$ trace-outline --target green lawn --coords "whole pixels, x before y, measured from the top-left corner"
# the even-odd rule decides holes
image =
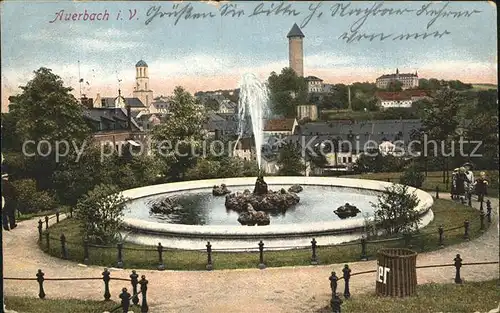
[[[38,217],[43,219],[46,216],[50,216],[55,214],[56,210],[53,210],[49,211],[43,211],[32,213],[24,213],[26,214],[19,213],[16,219],[19,221],[28,220],[33,218]],[[65,206],[61,206],[59,210],[60,214],[61,213],[69,212],[69,207]]]
[[[429,191],[435,191],[437,185],[440,191],[447,192],[449,196],[451,181],[451,171],[450,174],[450,182],[447,184],[443,183],[442,172],[429,172],[425,180],[421,189]],[[344,177],[351,178],[355,178],[377,180],[386,181],[389,179],[391,182],[398,183],[400,178],[402,174],[401,172],[389,172],[385,173],[365,173],[357,175],[348,175]],[[488,197],[498,197],[499,191],[498,186],[498,182],[493,181],[498,178],[498,171],[485,171],[488,177],[492,180],[488,189]],[[479,170],[474,172],[478,176]]]
[[[342,312],[351,313],[371,312],[384,313],[401,313],[405,312],[432,313],[444,312],[449,313],[460,313],[487,312],[499,306],[500,298],[500,290],[497,279],[493,281],[465,283],[461,285],[453,284],[429,284],[417,286],[417,292],[414,296],[403,298],[379,297],[374,294],[353,295],[352,298],[344,302],[342,306]],[[328,313],[332,312],[329,306],[327,306],[316,313]]]
[[[478,216],[478,210],[447,200],[438,199],[432,208],[436,218],[425,228],[420,231],[421,237],[411,239],[409,243],[418,252],[438,249],[438,228],[441,224],[445,229],[444,245],[450,245],[463,241],[463,223],[467,218],[471,223],[469,234],[472,239],[480,235]],[[67,240],[68,258],[77,262],[83,262],[83,250],[79,233],[78,222],[74,219],[67,219],[49,228],[51,238],[48,253],[56,257],[61,257],[61,246],[58,239],[63,232]],[[166,268],[173,270],[204,270],[207,260],[206,251],[167,250],[162,254]],[[124,243],[123,258],[125,268],[136,268],[155,269],[158,264],[158,254],[155,247],[148,247]],[[317,253],[320,263],[325,264],[351,262],[360,260],[361,252],[361,245],[357,242],[341,246],[319,246]],[[248,268],[255,268],[259,262],[259,254],[255,252],[214,252],[212,257],[215,269]],[[296,250],[264,252],[265,264],[270,267],[309,265],[311,258],[311,249],[298,249]],[[110,267],[116,266],[117,256],[117,251],[115,247],[102,248],[90,247],[89,252],[90,264]],[[367,243],[367,256],[373,260],[377,250],[383,247],[401,247],[405,245],[403,240],[380,243]],[[43,250],[47,252],[45,235],[40,245]],[[446,231],[446,229],[458,227],[458,229]],[[150,251],[143,251],[147,247]]]
[[[5,297],[5,301],[7,309],[14,310],[20,313],[53,313],[57,312],[78,313],[95,313],[110,310],[118,305],[116,302],[110,301],[86,301],[78,300],[56,299],[45,299],[21,297]],[[139,312],[140,310],[135,311]]]

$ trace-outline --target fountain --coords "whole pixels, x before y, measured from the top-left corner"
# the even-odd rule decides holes
[[[269,98],[267,85],[259,80],[254,74],[246,73],[242,78],[239,85],[240,89],[238,112],[239,122],[239,129],[237,142],[235,148],[242,136],[245,128],[246,119],[248,114],[250,115],[253,133],[255,142],[256,156],[259,170],[261,170],[261,155],[264,137],[263,134],[263,122],[269,112]]]
[[[124,222],[127,232],[124,236],[126,241],[138,244],[155,245],[159,242],[165,247],[185,249],[204,249],[208,239],[215,249],[239,248],[243,250],[255,247],[260,240],[265,241],[266,247],[280,249],[284,246],[305,247],[309,246],[312,237],[323,245],[336,244],[362,238],[366,220],[357,216],[360,210],[372,219],[374,213],[370,202],[375,202],[377,195],[393,183],[356,179],[321,177],[267,177],[265,182],[261,173],[256,181],[249,177],[178,182],[144,187],[122,191],[123,195],[130,199],[125,213]],[[239,119],[238,142],[242,137],[247,117],[250,116],[255,142],[256,154],[259,170],[262,174],[261,154],[263,142],[263,122],[268,113],[268,87],[252,74],[245,74],[240,82]],[[421,228],[426,225],[434,218],[431,208],[433,201],[432,197],[424,191],[409,187],[420,200],[417,209],[422,216]],[[157,200],[154,212],[150,212],[147,204]],[[346,205],[355,198],[356,206]],[[261,225],[258,227],[243,227],[242,225]],[[331,212],[334,207],[338,207],[337,211]],[[296,193],[301,192],[300,198]]]

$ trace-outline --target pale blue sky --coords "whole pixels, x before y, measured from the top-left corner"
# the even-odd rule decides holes
[[[51,67],[72,85],[78,80],[77,60],[81,61],[82,76],[96,84],[109,84],[118,76],[127,81],[133,81],[134,64],[142,58],[151,66],[150,75],[167,80],[182,76],[207,77],[233,75],[240,69],[262,71],[279,70],[288,63],[288,42],[286,35],[295,21],[300,25],[308,14],[308,8],[313,2],[293,3],[294,9],[303,13],[297,17],[267,16],[222,18],[216,7],[203,3],[192,3],[195,12],[215,12],[218,17],[202,20],[182,20],[174,27],[172,18],[157,18],[146,26],[146,11],[152,6],[161,6],[163,11],[172,11],[173,2],[49,2],[5,1],[1,4],[2,50],[2,74],[5,88],[26,80],[30,72],[42,66]],[[305,35],[304,46],[306,74],[335,72],[339,80],[342,75],[362,76],[366,73],[371,73],[365,80],[372,80],[382,72],[398,67],[406,71],[423,70],[444,72],[458,70],[465,65],[471,77],[478,77],[480,71],[492,76],[492,65],[496,77],[497,33],[495,6],[486,2],[451,2],[446,9],[454,11],[475,9],[482,11],[467,18],[440,18],[429,28],[429,32],[449,30],[451,34],[439,39],[392,41],[365,41],[348,44],[337,38],[361,17],[330,17],[332,6],[340,2],[323,2],[318,11],[324,12],[320,18],[314,18],[302,29]],[[410,13],[404,16],[382,17],[369,17],[359,31],[368,33],[424,32],[431,17]],[[59,11],[83,13],[85,9],[90,12],[110,12],[110,21],[60,21],[49,23]],[[405,8],[417,10],[426,2],[384,2],[382,8]],[[259,2],[234,2],[249,15]],[[370,8],[375,2],[351,2],[351,8]],[[137,9],[137,20],[127,21],[128,9]],[[446,2],[432,4],[431,8],[440,9]],[[116,21],[116,14],[121,10],[124,21]]]

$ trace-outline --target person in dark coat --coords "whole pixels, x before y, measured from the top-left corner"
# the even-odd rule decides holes
[[[459,168],[457,168],[452,172],[451,183],[451,197],[452,199],[456,199],[457,197],[457,193],[456,189],[457,179],[459,171]]]
[[[484,196],[487,195],[487,191],[488,181],[487,181],[485,172],[481,172],[480,175],[480,177],[476,179],[475,184],[475,191],[478,197],[478,202],[482,202],[484,200]]]
[[[2,179],[2,183],[1,187],[2,191],[2,197],[4,197],[5,203],[5,207],[2,208],[2,222],[4,230],[12,230],[17,226],[15,218],[16,200],[17,198],[15,189],[12,185],[8,180],[8,176],[3,174]]]
[[[458,196],[459,197],[465,196],[465,185],[468,181],[468,179],[465,173],[465,171],[466,171],[464,167],[461,167],[457,176],[456,183],[456,193]]]

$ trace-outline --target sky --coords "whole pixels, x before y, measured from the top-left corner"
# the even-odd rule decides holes
[[[496,6],[490,2],[383,2],[378,9],[411,10],[401,15],[375,12],[363,20],[364,13],[349,14],[349,10],[371,8],[381,2],[364,1],[354,2],[335,2],[323,1],[317,9],[318,2],[285,2],[283,7],[290,4],[298,15],[294,16],[285,13],[259,14],[259,2],[232,2],[245,13],[242,17],[221,16],[221,6],[230,4],[191,3],[192,13],[213,13],[214,17],[202,19],[186,19],[186,13],[175,23],[176,17],[156,16],[146,25],[157,8],[161,12],[173,12],[176,4],[178,11],[190,3],[177,1],[163,2],[66,1],[36,2],[7,0],[1,2],[1,47],[2,111],[6,108],[8,96],[20,93],[18,86],[25,85],[33,76],[33,71],[41,67],[49,67],[79,94],[79,77],[84,79],[82,92],[93,98],[98,92],[103,96],[116,96],[120,87],[124,96],[132,96],[135,76],[135,64],[142,59],[148,64],[151,89],[155,96],[169,95],[176,86],[182,86],[191,91],[237,88],[241,76],[248,72],[256,73],[261,79],[266,79],[272,71],[279,72],[288,65],[288,40],[286,36],[294,23],[300,25],[304,35],[304,74],[321,77],[326,83],[351,83],[357,81],[374,81],[380,75],[394,72],[397,67],[402,73],[418,71],[420,78],[458,79],[465,82],[497,84],[497,43]],[[104,21],[74,20],[54,20],[61,9],[66,13],[109,13],[109,19]],[[345,32],[350,34],[353,29],[359,34],[385,33],[389,39],[362,40],[350,42],[340,39]],[[445,32],[450,32],[438,39],[431,35],[425,39],[393,40],[398,34]],[[468,17],[442,13],[459,12],[476,11]],[[442,10],[434,22],[430,10]],[[265,2],[260,12],[278,4]],[[135,14],[130,20],[130,11]],[[307,21],[312,11],[313,17]]]

